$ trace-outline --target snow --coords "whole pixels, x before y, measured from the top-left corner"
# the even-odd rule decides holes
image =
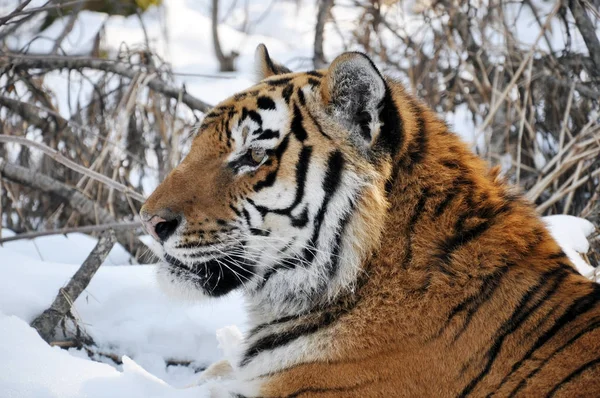
[[[57,347],[47,345],[28,324],[18,317],[0,314],[0,387],[3,397],[35,398],[128,397],[193,397],[200,398],[209,396],[204,386],[186,389],[176,389],[146,371],[128,357],[123,357],[123,370],[120,371],[109,365],[79,358]]]
[[[550,230],[553,236],[558,242],[561,247],[575,265],[580,273],[584,275],[589,275],[594,272],[594,268],[582,259],[579,253],[587,253],[589,249],[589,244],[587,237],[593,233],[595,229],[594,225],[590,222],[584,219],[568,215],[555,215],[542,218]]]

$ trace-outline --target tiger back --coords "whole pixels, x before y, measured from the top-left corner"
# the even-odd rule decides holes
[[[160,281],[170,293],[190,297],[217,297],[239,288],[247,299],[250,327],[233,359],[209,382],[214,397],[416,397],[597,396],[600,389],[600,287],[579,275],[530,205],[469,149],[433,112],[406,92],[400,84],[383,76],[363,53],[343,53],[325,70],[293,73],[273,61],[263,45],[257,51],[257,68],[262,75],[260,83],[222,102],[206,115],[188,155],[147,200],[140,214],[147,229],[159,243]]]

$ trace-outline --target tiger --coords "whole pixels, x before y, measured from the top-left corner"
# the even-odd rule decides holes
[[[262,44],[255,50],[259,82],[223,101],[205,114],[184,160],[161,182],[142,207],[139,215],[146,229],[157,241],[159,283],[170,293],[194,299],[215,298],[239,289],[248,307],[248,327],[230,361],[216,363],[204,375],[213,397],[563,397],[600,396],[600,286],[580,275],[525,197],[475,153],[436,114],[393,79],[383,75],[367,55],[357,52],[342,53],[325,69],[295,73],[273,60]]]

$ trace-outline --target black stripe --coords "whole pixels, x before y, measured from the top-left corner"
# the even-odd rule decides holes
[[[305,106],[306,102],[305,97],[301,86],[297,90],[297,94],[299,102],[301,106]]]
[[[473,317],[482,305],[489,301],[498,287],[501,285],[501,281],[508,271],[511,265],[506,265],[485,276],[482,280],[480,290],[476,293],[470,296],[452,308],[444,325],[437,334],[437,337],[441,336],[455,317],[460,313],[465,312],[466,314],[463,324],[456,334],[453,339],[454,342],[466,331]]]
[[[286,332],[277,333],[266,336],[256,341],[247,349],[241,362],[240,361],[240,366],[244,366],[260,353],[264,351],[272,350],[284,346],[305,335],[312,334],[334,322],[338,318],[331,316],[324,316],[319,322],[299,325]]]
[[[249,213],[244,206],[242,209],[243,216],[246,222],[248,227],[252,227],[250,214]]]
[[[312,152],[312,146],[303,146],[296,164],[296,191],[293,203],[288,207],[280,209],[272,209],[262,206],[257,206],[264,210],[260,212],[268,213],[272,213],[289,216],[294,223],[293,217],[291,214],[294,209],[302,202],[305,192],[306,179],[310,163]]]
[[[275,130],[267,129],[263,131],[262,131],[259,136],[254,139],[257,140],[267,140],[275,138],[279,138],[279,131]]]
[[[297,139],[302,143],[307,137],[307,133],[303,126],[303,117],[301,112],[297,104],[294,104],[294,115],[291,124],[291,129]]]
[[[247,115],[249,118],[260,126],[262,126],[262,119],[260,115],[255,111],[253,110],[251,110],[247,112]]]
[[[402,262],[401,266],[406,269],[410,264],[413,258],[412,241],[415,229],[417,222],[424,210],[425,205],[429,195],[429,190],[426,188],[420,192],[419,199],[415,207],[412,215],[410,220],[408,224],[407,243],[406,248],[406,253]]]
[[[558,390],[566,384],[570,382],[577,377],[587,370],[592,368],[595,366],[600,364],[600,357],[586,363],[570,374],[559,383],[548,393],[547,397],[551,397],[555,395]]]
[[[262,82],[264,83],[271,86],[278,86],[288,84],[293,79],[290,77],[284,77],[280,78],[265,80]]]
[[[325,133],[320,124],[316,119],[312,113],[308,108],[307,111],[307,112],[310,118],[313,123],[317,128],[321,135],[330,140],[331,140],[331,137],[327,134]]]
[[[540,278],[537,284],[530,288],[522,297],[509,319],[504,322],[498,330],[489,349],[486,354],[487,359],[486,364],[479,374],[468,383],[459,396],[464,397],[471,393],[478,384],[490,371],[499,353],[506,338],[520,328],[521,325],[545,302],[557,292],[557,288],[568,275],[562,268],[557,268],[544,273]],[[551,285],[547,285],[549,281],[553,281]],[[543,291],[541,289],[545,287]]]
[[[282,95],[285,101],[285,102],[289,104],[290,99],[292,94],[293,94],[294,86],[293,84],[288,84],[282,91]]]
[[[503,381],[507,380],[520,366],[532,356],[532,354],[545,344],[561,330],[565,326],[570,323],[578,317],[593,308],[600,300],[600,285],[589,282],[592,286],[592,291],[586,295],[579,298],[568,307],[560,318],[555,322],[551,328],[538,338],[534,344],[521,359],[513,365],[510,371],[505,377]],[[563,272],[568,273],[563,266],[562,268]]]
[[[361,298],[359,294],[352,294],[352,295],[339,298],[337,305],[331,304],[328,309],[319,313],[320,309],[316,308],[310,311],[309,315],[316,315],[315,319],[307,320],[306,323],[291,325],[289,330],[268,335],[256,341],[248,348],[239,366],[243,366],[250,362],[255,356],[264,351],[271,350],[286,345],[303,336],[314,333],[332,324],[342,317],[350,312],[357,304]],[[300,314],[283,317],[257,327],[249,333],[253,335],[266,328],[273,325],[280,324],[295,320],[299,320],[308,314]],[[364,281],[359,279],[359,288]]]
[[[249,230],[252,235],[259,236],[269,236],[271,231],[267,230],[260,229],[251,227]]]
[[[600,328],[600,320],[596,320],[596,321],[588,325],[565,343],[557,349],[540,364],[540,366],[532,371],[511,391],[510,396],[515,396],[521,389],[525,387],[529,380],[531,379],[553,358],[569,346],[588,333]]]
[[[501,203],[500,206],[488,202],[482,207],[477,208],[475,203],[472,202],[471,196],[472,190],[466,197],[466,201],[472,204],[467,211],[460,215],[455,224],[454,231],[454,235],[444,241],[440,246],[442,252],[436,256],[440,262],[440,266],[445,270],[445,265],[449,263],[453,253],[461,247],[476,239],[490,229],[494,224],[497,216],[508,212],[511,208],[510,203]],[[484,219],[480,223],[473,227],[465,229],[463,224],[468,220],[474,218]]]
[[[320,80],[313,78],[308,78],[307,80],[310,85],[313,86],[320,86],[321,82]]]
[[[308,207],[305,207],[303,211],[301,212],[299,216],[295,217],[291,217],[292,222],[292,226],[296,228],[302,228],[306,226],[308,222]]]
[[[554,260],[563,259],[567,257],[565,253],[561,250],[560,251],[552,254],[548,256],[549,261],[550,260]]]
[[[237,217],[239,217],[243,214],[240,211],[231,204],[229,206],[230,208],[234,213]]]
[[[253,189],[256,191],[272,186],[275,182],[281,163],[281,158],[283,154],[287,149],[289,141],[289,137],[287,134],[275,151],[275,156],[278,160],[276,168],[267,175],[263,180],[259,181],[254,185]]]
[[[274,110],[276,109],[276,105],[274,101],[270,98],[266,96],[261,96],[257,98],[257,106],[259,109],[268,110]]]
[[[336,276],[339,269],[340,255],[342,240],[345,235],[345,231],[348,224],[351,218],[354,213],[355,207],[355,203],[356,202],[352,201],[350,207],[338,227],[336,234],[336,238],[330,258],[328,273],[328,280],[324,283],[328,283]]]
[[[309,247],[316,247],[322,223],[330,200],[338,188],[341,181],[343,169],[345,161],[343,154],[338,150],[330,154],[327,164],[327,170],[322,185],[322,187],[325,193],[323,201],[314,222],[313,234],[309,243]],[[307,263],[311,263],[315,256],[315,252],[311,250],[307,247],[304,251],[304,257]]]
[[[321,77],[324,75],[322,73],[315,70],[310,71],[304,72],[308,75],[320,78]]]
[[[401,165],[396,159],[396,157],[403,143],[405,133],[404,130],[404,125],[399,112],[394,102],[391,91],[386,83],[386,92],[381,105],[382,107],[379,116],[379,120],[382,125],[375,148],[381,148],[389,154],[393,163],[392,172],[386,183],[385,189],[388,194],[391,192],[393,186],[396,181]]]
[[[414,167],[424,159],[427,150],[428,138],[425,129],[425,123],[420,106],[413,101],[411,101],[411,108],[416,118],[417,131],[409,145],[405,160],[406,173],[411,173]]]

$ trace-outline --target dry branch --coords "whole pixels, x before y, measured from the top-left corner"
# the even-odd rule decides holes
[[[134,191],[130,188],[122,184],[117,182],[106,176],[78,164],[62,155],[61,153],[43,144],[17,136],[9,136],[0,134],[0,142],[10,142],[19,144],[38,149],[56,161],[66,166],[71,169],[97,181],[101,182],[110,187],[118,191],[130,196],[134,199],[140,202],[144,202],[145,198],[140,194]]]
[[[587,46],[590,57],[595,64],[595,68],[592,68],[592,72],[598,77],[600,77],[600,41],[598,38],[594,25],[587,14],[585,9],[579,0],[569,0],[569,7],[574,18],[577,26]]]
[[[49,343],[53,340],[56,328],[60,321],[67,315],[75,301],[87,286],[92,278],[111,250],[115,243],[115,236],[114,231],[108,230],[101,235],[95,247],[69,282],[66,287],[60,289],[52,305],[34,320],[31,324],[45,341]]]
[[[56,195],[68,202],[70,206],[86,218],[93,222],[110,223],[116,221],[107,211],[97,206],[95,202],[89,199],[81,193],[72,188],[37,171],[13,164],[0,159],[0,176],[17,183],[23,184],[46,193]]]
[[[217,59],[219,62],[221,72],[228,72],[235,71],[234,60],[240,55],[235,51],[230,53],[229,55],[225,55],[221,47],[218,32],[219,19],[218,16],[218,10],[219,0],[213,0],[212,3],[211,14],[212,22],[212,33],[213,45]]]
[[[128,78],[133,79],[141,72],[140,68],[135,68],[130,64],[122,62],[86,57],[60,56],[36,55],[27,55],[12,53],[7,53],[0,56],[0,67],[7,68],[12,68],[16,70],[23,69],[43,69],[47,71],[58,69],[63,69],[78,70],[88,68],[114,73]],[[149,88],[166,96],[173,99],[179,99],[191,109],[206,112],[213,107],[212,106],[185,92],[185,88],[178,88],[169,85],[157,77],[154,77],[147,82]]]
[[[70,205],[71,207],[92,223],[114,224],[118,221],[107,211],[99,206],[93,201],[75,189],[68,186],[43,174],[30,169],[7,162],[0,158],[0,176],[14,182],[25,185],[49,194],[57,195]],[[128,231],[121,231],[118,235],[118,240],[125,248],[131,247],[130,253],[135,254],[146,250],[145,246],[137,239],[131,240]]]
[[[8,15],[4,17],[0,18],[0,26],[4,24],[11,19],[17,16],[21,15],[22,10],[33,0],[26,0],[21,3]]]
[[[14,236],[2,238],[0,236],[0,244],[12,241],[29,239],[33,239],[38,237],[56,235],[65,235],[69,233],[82,233],[101,232],[110,229],[115,231],[122,230],[131,230],[142,227],[141,222],[118,222],[114,223],[91,225],[46,231],[31,232],[19,234]]]
[[[325,24],[330,11],[334,4],[334,0],[322,0],[320,3],[317,15],[317,21],[315,30],[314,51],[313,62],[315,70],[316,69],[324,68],[327,64],[323,49],[324,31]]]

